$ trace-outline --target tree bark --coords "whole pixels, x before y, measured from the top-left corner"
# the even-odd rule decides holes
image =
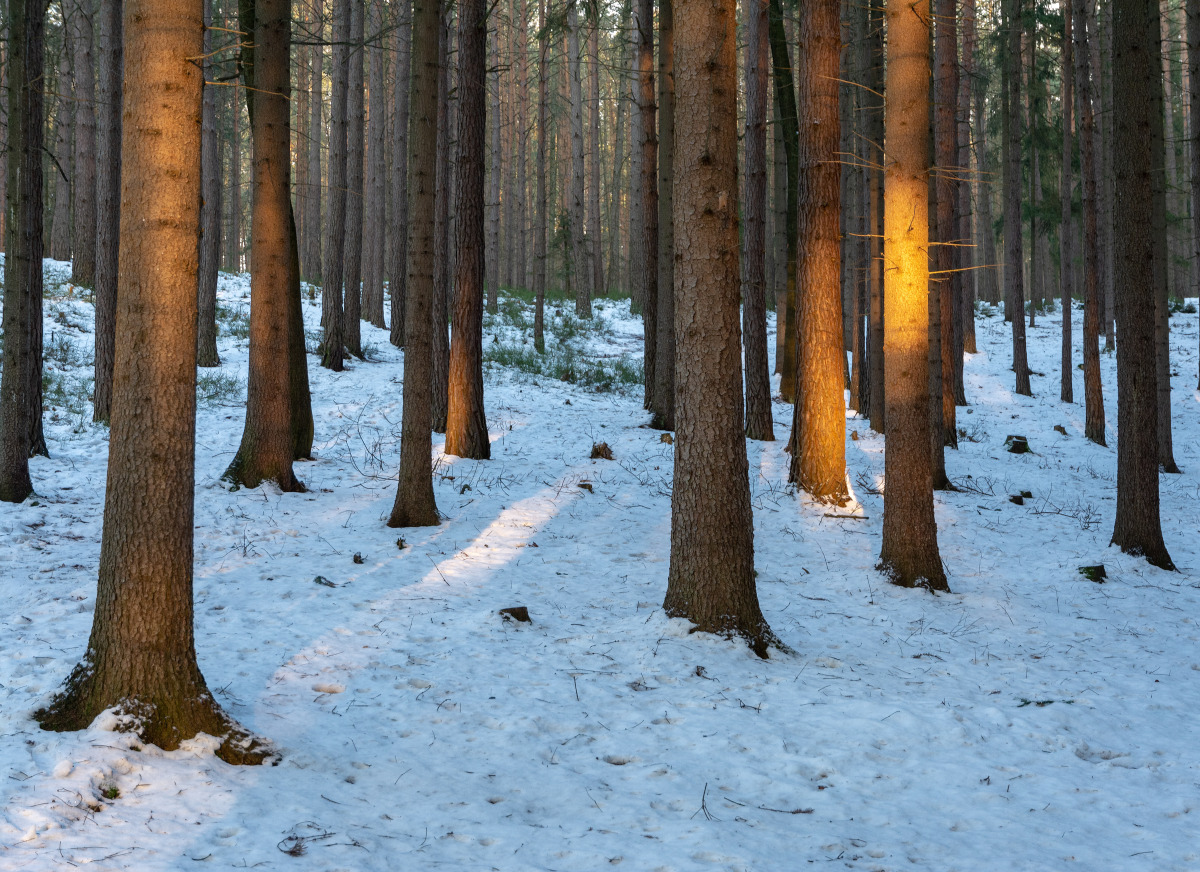
[[[326,221],[325,260],[322,272],[322,323],[323,333],[321,366],[336,371],[342,371],[344,364],[346,321],[343,302],[343,283],[347,272],[344,261],[349,213],[347,202],[348,170],[348,89],[350,57],[351,0],[334,0],[331,95],[330,102],[331,110],[328,158],[328,216]]]
[[[409,203],[409,144],[412,25],[411,0],[400,0],[394,40],[395,69],[393,91],[394,113],[392,146],[393,160],[391,184],[392,215],[397,234],[392,250],[389,285],[390,307],[390,342],[398,348],[406,345],[406,305]]]
[[[370,0],[370,20],[366,28],[369,44],[365,48],[369,61],[369,79],[368,162],[367,185],[364,191],[364,228],[368,255],[364,259],[369,266],[364,272],[363,315],[376,328],[385,328],[384,309],[385,238],[387,234],[386,213],[386,141],[385,54],[382,43],[383,23],[382,0]]]
[[[638,25],[638,10],[636,0],[630,8],[631,54],[629,67],[630,137],[629,206],[627,260],[627,284],[631,299],[631,313],[637,315],[642,314],[645,302],[643,277],[645,270],[643,185],[644,173],[644,124],[640,104],[640,79],[641,29]]]
[[[45,729],[81,730],[106,708],[114,707],[141,739],[170,751],[202,730],[223,740],[217,754],[229,763],[260,763],[270,751],[216,706],[198,666],[194,647],[192,585],[194,514],[195,367],[201,144],[201,69],[193,61],[202,53],[203,23],[201,0],[131,0],[126,5],[125,40],[131,57],[140,59],[125,75],[124,171],[117,357],[108,475],[95,618],[86,653],[55,701],[36,715]]]
[[[489,76],[489,98],[492,102],[490,149],[490,171],[488,180],[487,215],[487,250],[486,264],[487,286],[487,310],[492,313],[498,312],[498,298],[500,275],[500,238],[501,182],[504,167],[501,131],[501,113],[497,111],[500,89],[499,69],[501,62],[498,44],[497,29],[489,32],[493,63]]]
[[[73,205],[74,223],[72,282],[87,287],[94,287],[96,268],[96,230],[97,226],[96,195],[96,148],[95,81],[93,65],[93,38],[92,3],[81,0],[73,5],[71,23],[75,86],[75,145],[73,187],[74,201]]]
[[[651,427],[670,431],[675,428],[676,406],[676,341],[674,311],[674,280],[675,246],[673,200],[675,142],[675,89],[673,0],[659,0],[658,113],[658,225],[655,378],[651,410],[652,416]]]
[[[309,115],[305,122],[308,126],[308,134],[303,151],[307,162],[308,183],[302,200],[303,222],[306,229],[302,257],[302,272],[305,279],[313,283],[322,283],[322,197],[321,144],[324,132],[323,115],[325,102],[323,96],[323,48],[319,43],[306,48],[306,61],[310,66],[311,97],[309,104]],[[312,0],[314,21],[317,22],[318,33],[323,32],[323,21],[322,0]]]
[[[581,318],[591,318],[591,277],[588,267],[588,243],[585,230],[586,212],[584,181],[585,170],[584,161],[582,106],[582,93],[579,32],[580,28],[578,0],[568,0],[566,14],[568,52],[567,65],[570,99],[571,163],[572,168],[571,183],[570,218],[572,244],[571,275],[575,291],[576,315]]]
[[[110,419],[115,348],[115,319],[118,283],[120,206],[122,165],[121,146],[123,132],[123,0],[102,0],[99,9],[100,25],[98,159],[97,172],[97,221],[95,303],[94,422],[106,422]]]
[[[868,216],[871,238],[869,310],[870,360],[870,427],[877,433],[886,433],[886,399],[884,295],[885,291],[884,230],[884,173],[874,168],[868,181]],[[869,89],[862,95],[868,106],[865,123],[870,151],[871,162],[882,168],[886,162],[884,143],[886,107],[882,96],[885,91],[885,62],[883,36],[885,14],[881,11],[871,11],[869,31],[871,61],[867,80]]]
[[[1060,187],[1061,220],[1059,233],[1060,255],[1060,289],[1062,313],[1060,398],[1062,402],[1073,403],[1072,335],[1072,290],[1074,286],[1074,228],[1072,204],[1073,200],[1073,175],[1072,168],[1073,152],[1074,100],[1073,87],[1072,0],[1063,0],[1063,32],[1061,52],[1062,104],[1062,124],[1063,130]]]
[[[679,0],[676,32],[678,100],[676,166],[678,173],[674,204],[680,258],[675,274],[677,295],[678,411],[668,588],[663,608],[667,614],[692,621],[696,630],[744,638],[761,658],[775,640],[759,606],[754,580],[753,533],[745,443],[739,414],[742,407],[738,286],[737,121],[736,5],[734,0]]]
[[[975,0],[964,0],[962,10],[962,72],[959,82],[959,166],[967,175],[960,180],[959,209],[961,224],[959,234],[960,241],[969,247],[962,249],[962,266],[971,268],[963,276],[960,315],[961,322],[962,352],[972,354],[977,353],[975,329],[975,300],[982,295],[981,290],[986,278],[995,281],[994,257],[990,261],[986,246],[981,249],[974,244],[978,234],[972,229],[983,222],[981,207],[988,190],[982,185],[977,186],[976,207],[972,208],[972,178],[978,178],[984,168],[977,160],[975,173],[970,173],[972,150],[971,110],[976,90],[975,82],[976,10]],[[979,140],[984,138],[982,114],[976,116]],[[956,379],[962,380],[963,362],[960,355]],[[959,399],[965,404],[965,386],[963,394]],[[990,223],[986,231],[991,239]]]
[[[929,315],[928,249],[929,91],[930,68],[929,9],[927,1],[889,0],[886,9],[888,40],[886,126],[887,149],[884,259],[887,307],[885,314],[885,376],[887,380],[888,420],[885,471],[883,538],[879,568],[900,586],[949,590],[938,548],[933,500],[928,369]]]
[[[544,306],[546,278],[548,212],[546,171],[548,126],[548,73],[547,64],[548,36],[545,32],[545,11],[546,0],[539,0],[538,25],[539,58],[538,65],[538,110],[537,151],[535,167],[535,211],[533,257],[533,286],[535,301],[534,345],[537,353],[544,353]]]
[[[216,121],[216,88],[212,83],[215,77],[212,53],[212,0],[204,0],[204,18],[205,22],[204,45],[201,162],[201,230],[198,283],[198,310],[197,365],[203,367],[215,367],[220,365],[217,348],[216,301],[220,246],[221,202],[221,177],[219,155],[219,144]]]
[[[798,163],[797,322],[799,345],[792,430],[792,453],[789,478],[818,501],[842,505],[848,498],[845,469],[844,341],[842,320],[840,215],[841,197],[839,98],[840,0],[812,0],[801,5],[798,25],[799,89],[797,112],[805,121],[798,133]]]
[[[517,22],[514,28],[516,41],[516,147],[514,156],[516,177],[514,204],[514,217],[516,240],[514,255],[515,282],[521,287],[528,287],[527,231],[528,227],[527,188],[528,116],[528,61],[527,24],[528,12],[526,0],[518,0],[516,11]]]
[[[1114,272],[1117,338],[1118,402],[1118,470],[1116,514],[1112,542],[1127,553],[1144,557],[1154,566],[1171,571],[1175,568],[1165,545],[1160,524],[1158,418],[1154,346],[1155,288],[1146,286],[1145,272],[1153,257],[1154,237],[1153,213],[1155,157],[1145,145],[1151,141],[1155,114],[1161,119],[1161,73],[1157,0],[1113,0],[1113,91],[1116,101],[1114,152],[1114,210],[1118,225],[1114,229]]]
[[[601,232],[600,207],[601,197],[600,171],[602,143],[600,132],[600,112],[599,39],[600,22],[598,20],[591,25],[588,43],[590,110],[590,123],[588,157],[589,188],[588,193],[588,229],[589,255],[591,259],[591,273],[590,284],[593,295],[603,295],[605,291],[603,251]]]
[[[49,232],[49,248],[48,255],[51,259],[63,261],[71,260],[72,244],[71,214],[72,210],[74,167],[74,117],[70,65],[67,59],[71,41],[64,37],[57,79],[57,104],[54,115],[54,160],[49,165],[50,178],[53,182],[53,206]]]
[[[959,98],[956,5],[955,0],[936,0],[935,9],[936,34],[934,87],[935,91],[934,121],[937,240],[940,244],[934,249],[936,268],[940,275],[934,280],[938,291],[941,377],[940,418],[941,441],[934,450],[941,453],[944,447],[958,448],[955,388],[956,376],[955,353],[961,369],[961,288],[958,200],[958,127],[956,113]],[[955,337],[955,321],[960,323],[958,344]],[[944,452],[941,467],[944,479]],[[940,485],[949,485],[946,478]]]
[[[746,256],[743,287],[743,328],[745,347],[746,387],[745,432],[749,439],[774,441],[766,324],[766,291],[764,270],[765,224],[767,197],[766,139],[767,131],[769,43],[767,29],[767,0],[751,0],[745,5],[747,46],[746,50],[745,207],[744,241]]]
[[[408,224],[408,263],[405,364],[400,469],[397,493],[388,527],[431,526],[440,523],[432,486],[431,392],[432,367],[431,350],[434,248],[438,110],[442,57],[438,37],[442,27],[441,0],[414,0],[412,15],[412,57],[409,173],[410,217]]]
[[[435,222],[434,289],[432,300],[432,331],[431,341],[432,379],[431,410],[433,431],[445,433],[448,406],[449,350],[448,324],[449,318],[449,288],[454,271],[450,241],[451,225],[449,205],[453,200],[453,172],[455,165],[452,140],[457,138],[456,127],[450,113],[450,19],[453,13],[449,8],[443,10],[443,21],[439,33],[440,68],[437,129],[438,143],[437,153]]]
[[[1023,114],[1021,99],[1022,66],[1021,61],[1021,0],[1003,0],[1007,45],[1004,70],[1004,160],[1005,318],[1012,324],[1012,354],[1016,393],[1031,397],[1030,372],[1027,361],[1024,312],[1023,249],[1021,211],[1021,167]]]
[[[641,142],[642,190],[641,202],[642,212],[642,276],[640,281],[643,310],[644,342],[645,408],[650,409],[656,382],[656,361],[658,328],[659,268],[659,196],[657,178],[658,150],[654,61],[654,17],[653,0],[637,0],[636,24],[639,34],[638,57],[639,109],[643,138]]]
[[[776,327],[783,336],[782,347],[777,349],[777,357],[781,357],[781,396],[788,402],[794,402],[796,366],[796,281],[798,185],[798,127],[794,75],[784,27],[781,0],[769,0],[769,37],[772,55],[774,87],[785,151],[787,171],[787,202],[786,225],[787,253],[787,286],[782,328]]]
[[[1189,149],[1189,158],[1192,182],[1190,188],[1191,216],[1191,235],[1192,259],[1200,263],[1200,0],[1187,0],[1186,7],[1189,81],[1188,98],[1190,110]],[[1198,365],[1198,389],[1200,389],[1200,365]]]
[[[345,249],[343,257],[344,269],[343,305],[344,309],[343,336],[347,352],[356,357],[362,358],[361,323],[363,290],[362,285],[364,261],[364,147],[365,115],[364,0],[351,0],[349,76],[347,82],[347,176]]]

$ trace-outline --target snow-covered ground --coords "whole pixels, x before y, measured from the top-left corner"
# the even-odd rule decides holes
[[[749,443],[760,599],[770,624],[795,653],[761,661],[740,644],[697,634],[661,613],[668,563],[672,447],[646,426],[639,387],[601,390],[491,364],[486,380],[492,461],[439,457],[434,486],[445,523],[434,529],[390,530],[383,524],[394,497],[403,359],[380,330],[362,327],[378,359],[332,375],[311,362],[317,460],[297,466],[309,493],[230,489],[218,479],[240,441],[247,343],[223,330],[221,379],[208,378],[197,430],[196,641],[207,683],[232,716],[278,745],[279,766],[236,768],[217,760],[204,736],[171,753],[141,747],[100,720],[83,734],[45,734],[29,719],[79,659],[91,624],[107,451],[106,430],[89,422],[92,309],[65,285],[67,265],[48,262],[47,345],[50,351],[47,428],[52,458],[32,462],[38,498],[0,510],[0,869],[196,870],[237,867],[289,870],[797,870],[810,863],[865,870],[1194,870],[1200,868],[1200,588],[1200,443],[1196,316],[1173,317],[1175,452],[1184,474],[1162,477],[1164,535],[1180,573],[1161,572],[1109,548],[1115,493],[1115,360],[1103,357],[1110,448],[1084,441],[1083,406],[1058,403],[1059,316],[1047,314],[1029,334],[1036,398],[1013,395],[1008,334],[999,316],[978,318],[980,353],[968,359],[962,450],[946,452],[951,478],[972,488],[937,496],[941,549],[954,593],[941,596],[890,587],[875,570],[882,518],[883,441],[856,417],[847,421],[848,474],[865,519],[841,520],[786,486],[787,405],[775,403],[777,443]],[[597,304],[605,329],[582,332],[562,356],[589,365],[635,368],[642,329],[621,301]],[[486,344],[521,344],[520,308],[510,301],[505,317],[488,321]],[[224,316],[248,304],[248,278],[221,276]],[[1002,442],[1012,432],[1028,436],[1033,454],[1007,454]],[[527,605],[533,624],[506,624],[498,609]],[[1103,561],[1107,583],[1085,580],[1076,567]],[[588,459],[597,441],[611,445],[614,461]],[[550,344],[578,327],[556,318]],[[306,302],[305,315],[315,328],[320,305]],[[1034,494],[1019,507],[1007,497],[1024,489]]]

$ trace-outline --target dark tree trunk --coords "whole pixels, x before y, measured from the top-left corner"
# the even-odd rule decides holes
[[[593,295],[604,295],[605,289],[603,255],[600,214],[601,188],[600,184],[601,144],[600,129],[599,38],[600,22],[592,23],[588,42],[590,109],[588,164],[589,187],[587,224],[589,254],[591,261],[591,276],[589,280]],[[510,251],[515,252],[515,246],[510,246]]]
[[[440,523],[432,486],[431,392],[432,376],[431,341],[434,282],[434,219],[438,136],[437,127],[442,55],[439,45],[442,14],[440,0],[414,0],[412,18],[411,126],[409,136],[410,210],[408,258],[405,367],[400,472],[396,499],[388,523],[388,527],[431,526]]]
[[[1187,0],[1186,8],[1189,80],[1188,98],[1190,111],[1189,150],[1189,160],[1193,182],[1190,187],[1191,219],[1190,237],[1193,260],[1200,262],[1200,184],[1195,183],[1200,180],[1200,0]]]
[[[74,102],[70,97],[71,90],[68,56],[71,41],[64,39],[60,56],[57,86],[58,96],[54,117],[53,134],[53,161],[49,162],[48,172],[53,183],[53,205],[49,231],[49,258],[66,262],[71,259],[72,245],[71,215],[72,211],[72,180],[74,176]]]
[[[201,194],[202,198],[200,225],[201,231],[198,284],[198,310],[197,365],[203,367],[215,367],[220,365],[217,348],[216,301],[220,246],[221,202],[221,179],[218,136],[216,121],[216,86],[209,84],[215,77],[212,53],[212,0],[205,0],[204,77],[202,116]]]
[[[1012,352],[1016,394],[1032,395],[1026,349],[1024,312],[1023,251],[1021,214],[1023,113],[1021,97],[1022,66],[1021,61],[1021,0],[1003,0],[1005,25],[1007,29],[1007,48],[1004,70],[1004,100],[1003,123],[1005,144],[1004,157],[1005,318],[1012,323]]]
[[[640,109],[640,77],[641,31],[637,24],[638,20],[637,1],[630,3],[631,58],[629,66],[630,138],[629,207],[627,263],[627,284],[631,299],[631,312],[636,315],[642,314],[644,307],[644,284],[642,279],[645,269],[643,186],[644,143],[643,118]]]
[[[5,248],[3,327],[3,371],[0,377],[0,501],[22,502],[33,493],[28,460],[33,454],[46,453],[41,433],[43,241],[43,168],[44,102],[43,85],[46,0],[8,0],[8,112],[6,221],[8,236]]]
[[[230,176],[229,185],[230,197],[229,222],[226,229],[225,252],[225,270],[229,272],[240,273],[242,269],[242,252],[243,248],[242,231],[242,141],[240,108],[242,99],[239,87],[236,82],[230,90],[231,137],[230,142]]]
[[[935,93],[934,121],[937,240],[941,244],[934,249],[936,268],[939,274],[935,282],[938,291],[940,340],[941,390],[940,427],[941,444],[934,449],[941,454],[943,447],[958,448],[955,393],[956,368],[955,322],[961,323],[957,310],[961,296],[958,236],[959,229],[957,164],[959,151],[957,137],[958,74],[956,0],[936,0],[935,9],[936,28],[934,85]],[[959,347],[957,365],[961,368],[962,353]],[[944,452],[941,467],[944,477]],[[948,479],[937,484],[949,484]]]
[[[768,81],[769,47],[767,28],[767,0],[751,0],[746,5],[746,58],[745,211],[744,240],[746,256],[743,289],[743,325],[746,365],[746,396],[745,425],[747,438],[774,441],[767,345],[764,261],[766,208],[767,202],[766,140],[769,99]]]
[[[121,177],[122,106],[123,56],[123,0],[102,0],[99,9],[100,25],[98,159],[97,176],[97,248],[95,306],[94,421],[105,422],[110,418],[113,367],[115,354],[115,315],[117,302]]]
[[[546,168],[548,125],[548,78],[547,61],[548,37],[545,31],[545,0],[540,0],[538,15],[539,64],[537,153],[535,168],[535,211],[533,259],[533,286],[535,301],[534,344],[538,353],[544,353],[544,308],[546,276],[548,213]]]
[[[871,239],[869,309],[870,409],[870,426],[876,433],[886,432],[886,397],[884,297],[885,287],[884,258],[884,173],[879,169],[873,169],[868,182],[868,217]],[[884,150],[885,116],[885,102],[882,96],[885,86],[883,29],[885,16],[882,11],[872,11],[869,25],[870,61],[867,79],[869,89],[862,94],[867,106],[865,125],[871,163],[883,168],[886,161]]]
[[[932,460],[930,450],[930,398],[928,372],[929,318],[928,244],[929,96],[930,67],[929,10],[927,0],[912,4],[906,0],[889,0],[886,10],[888,38],[886,126],[887,148],[884,262],[887,306],[885,317],[885,368],[888,383],[883,538],[879,567],[898,585],[947,591],[948,587],[937,544],[937,530],[932,494]]]
[[[307,184],[302,202],[304,233],[302,260],[302,270],[305,280],[314,283],[321,283],[322,263],[322,198],[321,145],[324,133],[323,114],[324,107],[323,90],[323,48],[320,44],[307,47],[305,61],[310,67],[311,96],[309,103],[309,116],[298,123],[307,125],[308,134],[303,151],[307,165]],[[319,29],[323,29],[322,0],[313,0],[313,16]]]
[[[788,402],[794,401],[796,366],[796,276],[798,201],[798,129],[795,80],[784,27],[781,0],[769,0],[769,38],[771,45],[775,99],[778,106],[787,166],[787,202],[786,225],[787,253],[787,286],[782,326],[776,326],[783,335],[781,373],[781,395]]]
[[[839,98],[840,0],[812,0],[801,5],[798,26],[799,84],[798,115],[805,119],[798,136],[798,232],[796,272],[798,353],[789,478],[817,500],[841,505],[848,499],[845,469],[844,343],[842,322],[840,213],[841,198]]]
[[[171,751],[201,731],[220,738],[218,756],[230,763],[258,763],[269,752],[216,705],[197,664],[193,630],[193,578],[196,303],[201,161],[201,68],[192,61],[202,53],[202,3],[198,0],[128,0],[125,37],[130,56],[138,59],[125,76],[124,176],[117,357],[107,487],[95,614],[87,651],[52,705],[36,714],[44,729],[83,730],[105,709],[115,708],[145,741]],[[286,3],[276,0],[277,17],[287,16]]]
[[[516,9],[517,21],[514,27],[516,40],[517,105],[516,110],[516,150],[514,154],[516,179],[514,202],[514,217],[516,240],[514,255],[515,282],[521,287],[528,287],[527,238],[527,161],[528,139],[528,80],[527,9],[526,0],[519,0]]]
[[[691,620],[697,630],[744,638],[758,655],[765,658],[774,637],[760,609],[754,581],[753,531],[746,450],[741,419],[742,397],[738,254],[736,5],[734,0],[679,0],[676,36],[678,98],[675,207],[680,259],[675,272],[677,291],[678,412],[668,586],[664,607],[666,614]]]
[[[1074,285],[1074,260],[1073,183],[1072,163],[1073,153],[1074,100],[1073,89],[1072,0],[1063,0],[1062,71],[1062,123],[1063,129],[1060,186],[1061,220],[1059,233],[1060,253],[1060,288],[1062,315],[1061,354],[1060,366],[1061,374],[1060,397],[1062,402],[1073,403],[1072,334],[1072,317],[1071,296]]]
[[[449,236],[451,231],[449,208],[453,195],[453,180],[452,139],[456,137],[449,111],[450,97],[450,10],[445,8],[439,34],[440,68],[437,126],[436,204],[434,212],[435,240],[433,273],[434,285],[431,314],[432,320],[431,349],[432,373],[431,416],[432,430],[444,434],[448,407],[449,347],[448,327],[449,313],[449,288],[453,270]]]
[[[656,319],[655,381],[651,407],[652,427],[670,431],[675,428],[676,402],[676,343],[674,309],[674,269],[675,255],[673,199],[675,139],[675,93],[673,0],[659,0],[658,117],[659,150],[658,155],[658,238],[657,260],[658,268]],[[736,187],[729,195],[735,197]]]
[[[640,282],[643,312],[644,342],[645,408],[650,409],[656,382],[656,362],[658,322],[659,203],[659,195],[657,182],[658,142],[656,123],[656,108],[654,58],[654,19],[653,0],[637,0],[636,23],[639,33],[638,56],[639,108],[643,138],[641,142],[642,188],[641,204],[642,208],[642,274]]]
[[[567,68],[570,98],[571,158],[572,173],[571,178],[570,218],[572,240],[571,275],[574,286],[576,302],[576,315],[581,318],[591,318],[591,277],[588,267],[588,249],[585,227],[586,219],[582,91],[579,32],[580,28],[578,0],[567,0],[566,15],[567,45]]]
[[[1117,98],[1114,149],[1114,208],[1117,224],[1114,230],[1114,276],[1116,305],[1118,392],[1118,473],[1116,514],[1112,542],[1127,553],[1145,557],[1154,567],[1175,569],[1164,541],[1160,524],[1158,418],[1155,364],[1155,288],[1146,286],[1146,271],[1153,259],[1153,175],[1157,164],[1146,144],[1151,141],[1154,114],[1161,116],[1161,71],[1158,0],[1114,0],[1113,95]]]
[[[344,256],[344,311],[343,334],[346,350],[355,357],[362,357],[361,329],[362,301],[362,284],[364,257],[364,140],[365,116],[364,93],[365,66],[364,59],[364,0],[351,0],[350,56],[347,95],[347,184],[346,229]]]
[[[366,30],[370,40],[367,50],[370,64],[369,80],[370,108],[368,127],[368,154],[369,168],[364,196],[365,222],[369,269],[365,270],[364,291],[364,318],[378,328],[386,328],[383,309],[386,237],[388,233],[386,221],[386,174],[387,170],[386,137],[385,54],[382,43],[383,19],[382,0],[371,0],[369,22]]]
[[[93,3],[81,0],[72,8],[71,25],[74,60],[75,98],[75,137],[73,187],[74,240],[73,245],[72,282],[91,288],[95,284],[97,212],[96,207],[96,147],[95,84],[93,60]]]
[[[406,344],[406,303],[409,203],[408,191],[409,121],[412,30],[411,0],[401,0],[395,32],[395,68],[393,89],[394,116],[392,146],[393,158],[391,190],[393,222],[397,235],[392,251],[389,285],[390,307],[390,343],[401,348]]]
[[[489,312],[498,313],[498,297],[500,277],[500,237],[501,181],[504,165],[501,132],[501,114],[498,110],[500,87],[499,67],[501,62],[496,30],[492,30],[489,37],[494,59],[489,77],[490,82],[489,97],[492,101],[491,127],[490,168],[488,188],[487,211],[488,215],[486,263],[487,287],[487,307]]]
[[[322,323],[323,333],[321,366],[340,372],[344,367],[346,324],[342,289],[346,273],[344,261],[349,211],[347,203],[348,86],[350,59],[351,0],[334,0],[331,95],[331,111],[328,158],[328,213],[326,221],[325,260],[322,272]]]

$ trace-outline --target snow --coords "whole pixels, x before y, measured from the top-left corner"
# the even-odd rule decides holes
[[[277,745],[277,767],[232,767],[214,758],[215,739],[200,735],[171,753],[143,746],[108,714],[82,733],[46,734],[30,718],[80,659],[92,620],[108,442],[84,401],[55,400],[45,418],[52,457],[32,461],[38,498],[0,509],[0,869],[192,870],[235,866],[303,870],[486,869],[793,870],[811,863],[864,870],[1200,869],[1200,762],[1194,713],[1200,709],[1199,468],[1196,316],[1172,317],[1175,445],[1183,475],[1162,477],[1164,535],[1180,573],[1166,573],[1108,547],[1115,500],[1115,359],[1103,354],[1109,448],[1083,439],[1083,406],[1058,403],[1059,315],[1047,313],[1028,334],[1036,398],[1014,396],[1006,327],[997,315],[981,316],[958,425],[974,438],[946,456],[951,478],[974,489],[936,495],[940,545],[953,593],[941,596],[890,587],[873,568],[881,542],[883,441],[855,416],[847,421],[847,471],[863,518],[844,520],[787,487],[784,447],[791,407],[775,402],[777,443],[749,443],[760,601],[772,628],[792,650],[762,662],[741,644],[690,632],[661,611],[668,565],[672,447],[646,426],[640,387],[598,390],[489,364],[485,387],[494,458],[486,463],[443,456],[435,433],[435,492],[446,522],[432,529],[388,530],[398,459],[402,357],[382,331],[362,326],[377,358],[332,375],[311,359],[317,460],[296,465],[310,492],[284,495],[272,486],[232,491],[218,479],[238,446],[244,416],[237,396],[203,403],[199,412],[196,511],[196,641],[201,667],[218,701],[243,724]],[[66,281],[69,265],[47,261],[46,342],[73,344],[48,366],[51,377],[76,386],[90,377],[92,307]],[[624,301],[596,303],[606,328],[571,339],[583,362],[635,360],[642,329]],[[247,342],[222,330],[222,373],[246,382]],[[248,277],[221,276],[221,306],[247,307]],[[527,331],[491,319],[484,342],[520,343]],[[1032,454],[1009,455],[1002,443],[1011,432],[1029,436]],[[1107,583],[1088,582],[1076,567],[1104,562]],[[502,620],[499,609],[527,605],[532,624]],[[611,445],[614,461],[588,459],[597,441]],[[307,301],[306,321],[315,330],[320,304]],[[1017,507],[1007,497],[1024,489],[1035,496]]]

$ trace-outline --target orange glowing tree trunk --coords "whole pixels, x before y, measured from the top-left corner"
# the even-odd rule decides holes
[[[888,41],[885,120],[885,186],[884,255],[885,285],[884,344],[887,415],[883,540],[879,567],[898,585],[948,591],[938,548],[933,502],[928,370],[929,320],[928,214],[930,41],[928,0],[889,0],[886,10]]]

